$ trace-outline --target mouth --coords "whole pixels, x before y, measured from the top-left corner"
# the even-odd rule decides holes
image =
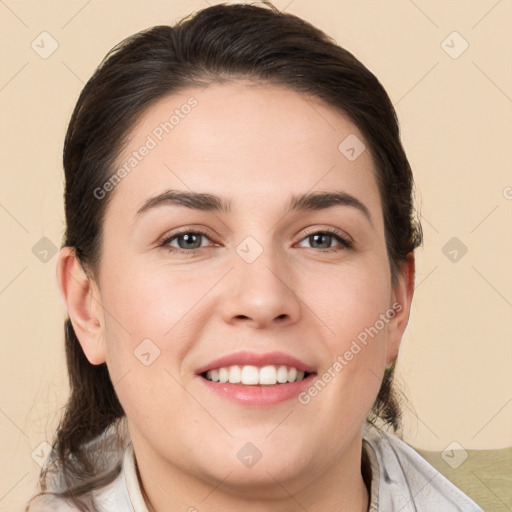
[[[307,378],[314,373],[300,370],[293,366],[281,365],[268,365],[260,367],[253,365],[231,365],[211,369],[200,373],[200,376],[207,380],[214,382],[236,384],[244,386],[271,386],[299,382]]]
[[[204,385],[205,391],[221,397],[242,406],[265,407],[294,399],[312,383],[316,377],[316,368],[307,364],[295,356],[282,352],[257,353],[249,351],[240,351],[219,358],[197,369],[195,374]]]

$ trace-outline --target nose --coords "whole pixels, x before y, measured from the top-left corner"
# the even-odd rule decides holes
[[[233,258],[233,268],[228,278],[230,283],[226,287],[222,310],[224,321],[231,324],[244,323],[254,328],[260,329],[272,327],[272,323],[280,327],[297,322],[300,316],[301,304],[296,288],[296,280],[289,263],[284,254],[280,253],[270,247],[266,247],[254,261],[245,257],[243,253],[234,251]]]

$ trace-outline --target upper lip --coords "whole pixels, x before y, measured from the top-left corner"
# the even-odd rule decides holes
[[[244,366],[245,365],[263,366],[270,365],[284,365],[296,368],[297,370],[309,373],[314,373],[314,369],[310,366],[292,355],[277,351],[262,353],[258,353],[246,351],[241,351],[218,358],[198,368],[196,372],[198,375],[209,370],[236,365]]]

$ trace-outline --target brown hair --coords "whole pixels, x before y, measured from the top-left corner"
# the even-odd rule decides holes
[[[129,131],[144,112],[158,99],[189,87],[240,78],[284,86],[297,92],[316,96],[351,119],[363,134],[375,163],[384,216],[386,245],[393,284],[398,279],[401,261],[422,242],[421,224],[415,218],[413,204],[413,175],[400,140],[398,123],[393,105],[378,79],[350,53],[321,31],[299,17],[280,11],[267,1],[264,7],[244,4],[216,5],[203,9],[172,26],[156,26],[128,37],[108,53],[82,91],[71,118],[65,140],[63,159],[65,174],[65,210],[67,229],[62,246],[72,246],[89,277],[97,275],[101,258],[102,222],[111,194],[98,201],[93,192],[112,175]],[[93,366],[86,359],[69,318],[65,323],[65,345],[70,386],[70,396],[54,441],[54,457],[41,472],[41,489],[45,490],[50,462],[59,462],[62,486],[67,490],[61,495],[83,511],[94,509],[94,502],[87,497],[87,492],[113,480],[120,470],[119,464],[100,478],[92,456],[84,446],[102,434],[108,427],[118,425],[124,414],[105,364]],[[367,419],[372,425],[379,421],[397,431],[400,424],[400,407],[393,386],[394,364],[386,369],[380,390]]]

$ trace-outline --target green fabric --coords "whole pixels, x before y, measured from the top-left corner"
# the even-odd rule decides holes
[[[468,457],[457,467],[452,467],[448,461],[462,461],[465,456],[464,450],[454,450],[445,455],[446,461],[442,456],[442,452],[423,450],[413,447],[423,458],[487,512],[512,512],[512,447],[502,449],[490,450],[467,450]]]

